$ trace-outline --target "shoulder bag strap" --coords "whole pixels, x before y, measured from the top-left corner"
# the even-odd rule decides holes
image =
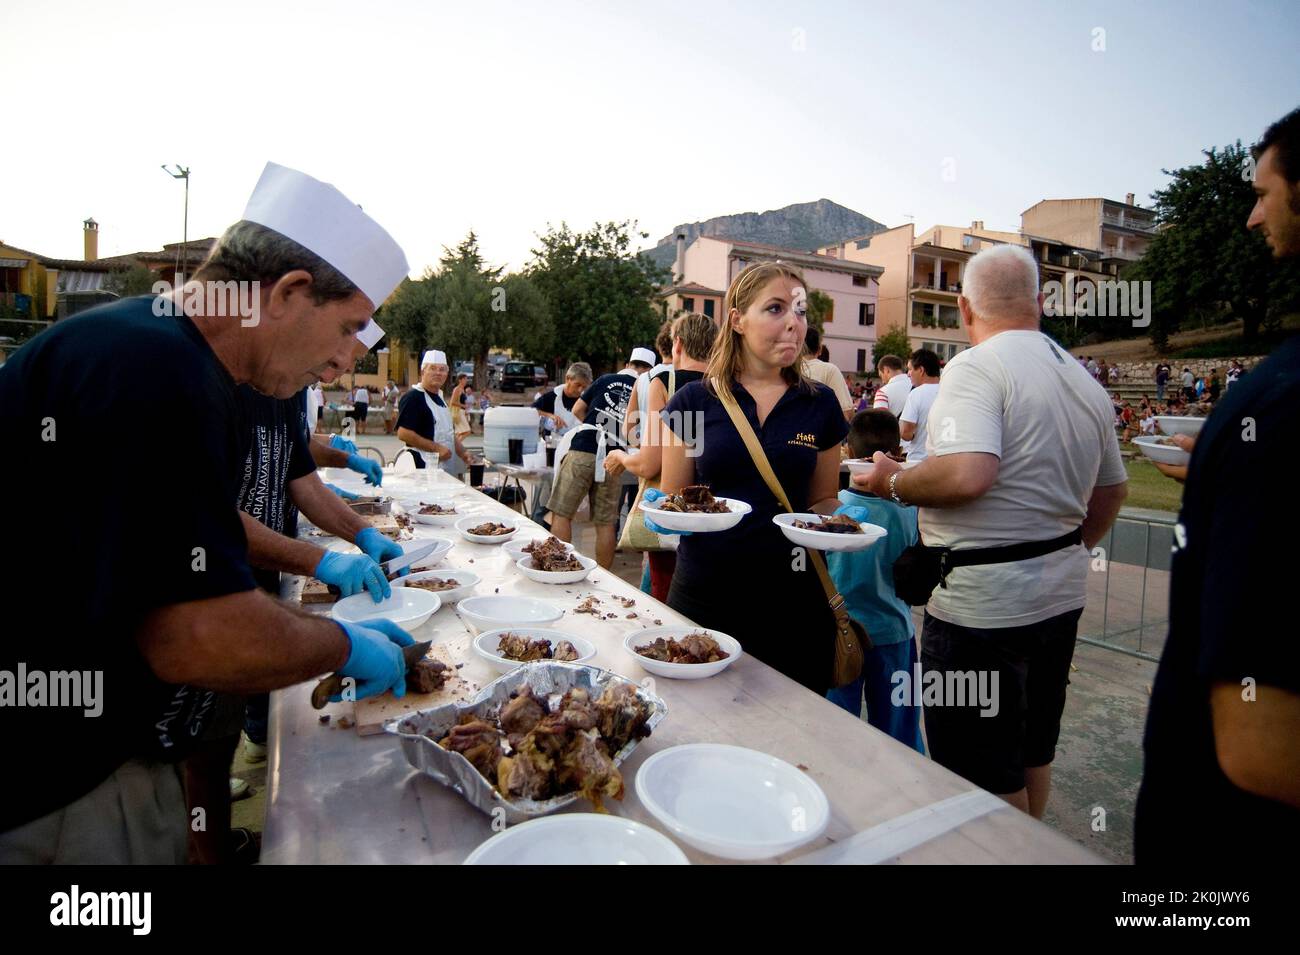
[[[754,463],[768,487],[787,512],[793,513],[789,500],[770,464],[769,460],[748,420],[744,415],[731,392],[715,380],[715,390],[728,414],[746,446]],[[809,549],[808,552],[833,610],[838,615],[841,611],[844,601],[831,580],[822,555],[818,551]]]

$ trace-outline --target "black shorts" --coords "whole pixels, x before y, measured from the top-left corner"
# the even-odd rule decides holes
[[[932,706],[930,696],[924,696],[926,738],[933,760],[994,794],[1010,794],[1025,788],[1024,768],[1048,765],[1054,760],[1081,608],[1021,628],[975,629],[945,622],[925,613],[921,645],[922,692],[937,682],[926,674],[933,671],[943,676],[945,691]],[[986,690],[982,697],[969,691],[972,686]]]
[[[364,422],[368,413],[368,404],[358,403],[354,407],[354,411],[353,415],[355,420]]]

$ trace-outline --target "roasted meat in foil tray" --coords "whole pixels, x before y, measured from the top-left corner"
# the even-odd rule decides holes
[[[597,667],[553,661],[540,661],[523,665],[486,686],[474,698],[424,710],[385,723],[384,730],[398,736],[410,765],[462,795],[472,805],[489,816],[500,808],[511,825],[550,813],[587,797],[600,810],[602,797],[622,798],[624,783],[618,768],[668,712],[663,700],[635,682]]]

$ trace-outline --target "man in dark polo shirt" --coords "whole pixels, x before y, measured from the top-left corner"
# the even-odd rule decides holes
[[[357,696],[404,690],[403,631],[386,623],[341,624],[293,610],[255,589],[236,501],[248,437],[238,420],[235,389],[241,383],[286,399],[314,381],[332,381],[352,364],[357,335],[408,269],[401,249],[337,189],[269,163],[240,222],[229,228],[185,290],[116,302],[58,323],[12,355],[0,372],[0,428],[23,467],[0,473],[0,494],[23,503],[7,516],[13,546],[0,550],[0,579],[26,601],[30,613],[0,638],[0,723],[12,765],[22,767],[26,784],[11,787],[0,807],[0,862],[163,863],[184,861],[188,820],[176,766],[203,732],[216,692],[253,693],[289,686],[333,670],[355,679]],[[94,452],[147,402],[167,447],[142,467],[88,467]],[[247,301],[232,312],[218,284]]]
[[[1300,848],[1300,646],[1282,602],[1294,588],[1294,563],[1286,554],[1300,533],[1300,512],[1289,499],[1286,482],[1300,472],[1300,336],[1291,338],[1224,395],[1197,436],[1188,468],[1171,572],[1170,631],[1153,687],[1144,742],[1145,762],[1135,821],[1136,863],[1251,866],[1261,855],[1289,861]],[[1276,260],[1300,256],[1300,109],[1271,126],[1255,149],[1257,202],[1245,226],[1261,231]],[[1261,497],[1261,480],[1273,489],[1275,493]]]

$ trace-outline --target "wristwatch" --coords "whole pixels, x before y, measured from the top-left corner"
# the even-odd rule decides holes
[[[896,489],[896,481],[903,471],[899,470],[891,474],[888,483],[890,498],[896,503],[900,505],[906,506],[904,502],[899,495]]]

